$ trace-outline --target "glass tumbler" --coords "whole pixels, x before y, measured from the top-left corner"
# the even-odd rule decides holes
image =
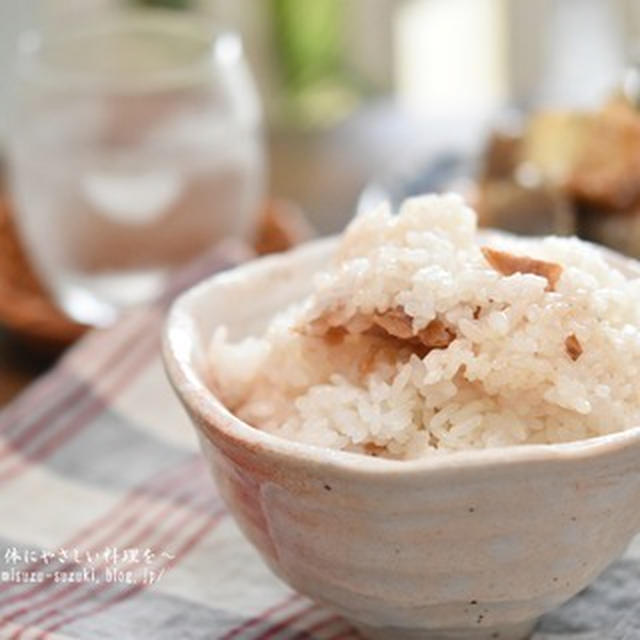
[[[153,299],[162,291],[171,271],[207,251],[225,236],[251,237],[264,187],[264,154],[259,100],[237,34],[216,28],[196,15],[171,12],[121,10],[100,15],[77,17],[23,34],[20,38],[9,140],[9,179],[17,226],[35,269],[60,306],[75,320],[95,325],[111,324],[123,308]]]

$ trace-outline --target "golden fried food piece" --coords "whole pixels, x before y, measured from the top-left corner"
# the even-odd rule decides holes
[[[484,181],[491,181],[512,178],[517,168],[521,161],[523,139],[521,133],[508,130],[493,130],[487,142],[483,156],[480,175],[480,179]]]
[[[529,187],[507,178],[478,182],[473,193],[472,204],[477,213],[480,226],[498,228],[514,233],[529,235],[543,235],[547,234],[568,235],[575,233],[576,228],[575,211],[571,202],[558,187],[548,184]]]
[[[585,139],[580,153],[566,179],[564,185],[566,192],[578,202],[607,210],[620,210],[628,208],[640,198],[640,114],[631,104],[616,100],[606,106],[597,114]]]
[[[434,319],[423,329],[418,332],[418,337],[422,344],[429,349],[446,349],[452,341],[456,338],[456,334],[453,330],[438,319]]]
[[[582,345],[580,343],[575,334],[570,334],[565,340],[565,346],[567,353],[572,360],[575,361],[579,358],[583,351]]]
[[[556,263],[536,259],[526,256],[519,256],[503,251],[498,250],[488,247],[481,247],[481,250],[488,263],[497,271],[503,275],[508,276],[517,273],[538,275],[546,278],[548,282],[547,291],[554,291],[563,270],[562,266]]]
[[[591,137],[596,115],[572,111],[542,111],[532,115],[527,126],[521,148],[521,162],[530,163],[538,169],[544,180],[556,184],[563,184],[569,176],[574,173],[576,165],[580,162],[587,144]]]
[[[418,347],[417,351],[422,358],[430,351],[434,349],[446,349],[456,337],[456,332],[438,319],[434,319],[424,328],[416,332],[413,328],[413,318],[401,307],[393,308],[371,314],[357,313],[347,318],[343,307],[322,313],[307,325],[295,329],[303,335],[323,336],[331,344],[339,343],[346,334],[362,334],[391,339],[398,342],[399,346],[403,344],[412,347]]]

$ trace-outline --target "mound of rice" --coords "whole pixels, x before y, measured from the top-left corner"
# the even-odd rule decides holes
[[[607,264],[598,249],[576,239],[492,237],[490,249],[476,235],[476,215],[459,197],[431,195],[406,201],[395,217],[385,206],[354,220],[343,235],[331,264],[315,278],[311,296],[274,317],[264,335],[229,344],[224,326],[216,331],[210,347],[213,385],[227,406],[246,422],[283,437],[315,445],[405,460],[461,449],[579,440],[640,425],[640,386],[637,382],[640,360],[640,284]]]

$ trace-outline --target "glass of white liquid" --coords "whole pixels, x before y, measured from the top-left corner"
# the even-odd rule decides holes
[[[172,271],[209,250],[224,237],[251,237],[264,187],[264,153],[259,100],[237,34],[217,29],[201,17],[177,12],[120,11],[78,17],[23,34],[20,40],[9,141],[9,178],[18,229],[38,274],[63,309],[75,320],[95,325],[109,325],[125,307],[151,300],[162,292]]]

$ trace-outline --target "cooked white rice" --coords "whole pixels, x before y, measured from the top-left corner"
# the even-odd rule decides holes
[[[264,335],[229,344],[225,328],[217,329],[210,346],[210,359],[216,391],[238,416],[254,426],[286,438],[325,447],[397,458],[413,458],[461,449],[579,440],[640,425],[640,386],[637,381],[640,364],[640,279],[629,279],[606,263],[598,250],[580,240],[551,237],[542,240],[499,237],[491,245],[507,252],[559,264],[563,271],[553,291],[545,277],[526,272],[503,275],[486,261],[476,235],[476,216],[457,195],[431,196],[408,200],[394,217],[385,206],[355,220],[343,235],[331,266],[316,276],[311,297],[274,318]],[[349,325],[350,319],[401,309],[412,319],[415,334],[437,319],[455,337],[446,348],[417,349],[415,344],[372,331],[359,332]],[[349,328],[334,336],[324,335],[317,328],[318,318]],[[582,351],[571,356],[568,339]]]

